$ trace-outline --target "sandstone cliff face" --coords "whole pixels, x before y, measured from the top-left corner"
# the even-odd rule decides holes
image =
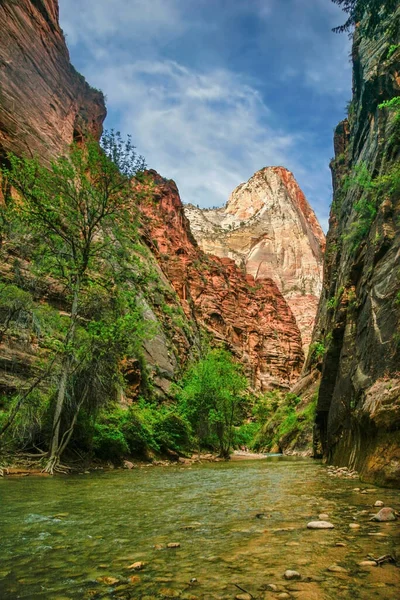
[[[322,286],[322,266],[325,237],[315,215],[292,174],[282,167],[267,167],[254,174],[249,181],[238,186],[231,195],[225,207],[218,209],[202,210],[190,205],[185,206],[185,212],[190,221],[192,230],[201,248],[209,254],[221,257],[230,257],[258,281],[268,278],[273,279],[292,309],[302,336],[303,346],[307,349],[310,342],[318,301]]]
[[[142,206],[142,247],[140,254],[143,266],[153,272],[152,283],[138,289],[146,320],[153,321],[156,332],[153,338],[144,343],[144,356],[151,369],[151,380],[159,396],[167,396],[170,383],[180,375],[188,360],[197,354],[204,331],[208,332],[212,343],[221,343],[231,348],[238,358],[244,362],[255,387],[263,389],[274,386],[288,387],[298,375],[303,361],[300,334],[290,309],[274,283],[268,279],[255,283],[253,276],[246,276],[230,259],[211,259],[200,250],[191,234],[175,184],[164,180],[153,172],[156,184],[154,197]],[[69,143],[90,133],[99,139],[106,110],[102,94],[90,88],[82,77],[71,67],[64,38],[58,23],[58,3],[54,0],[6,0],[0,3],[1,32],[0,43],[0,160],[10,150],[19,155],[37,154],[45,161],[65,151]],[[33,377],[39,374],[44,358],[34,337],[23,331],[7,333],[0,338],[0,391],[6,395],[27,386]],[[3,257],[0,273],[1,280],[19,285],[21,277],[28,281],[31,277],[29,261],[11,255]],[[65,310],[63,295],[52,282],[41,281],[35,288],[34,302],[52,305],[57,310]],[[124,367],[128,385],[127,399],[135,397],[141,386],[141,369],[138,359],[132,357],[127,359]]]
[[[224,343],[245,364],[254,388],[267,389],[278,386],[286,388],[295,381],[301,368],[303,357],[300,334],[291,311],[274,282],[269,277],[256,282],[253,276],[244,274],[231,259],[208,256],[199,248],[193,237],[175,183],[165,180],[153,172],[156,187],[152,200],[143,203],[140,210],[146,218],[143,222],[144,235],[156,256],[163,271],[177,293],[187,317],[211,334],[211,340]]]
[[[0,155],[4,156],[9,149],[19,155],[36,154],[45,160],[60,154],[72,141],[89,132],[99,138],[106,112],[102,93],[91,88],[69,62],[69,54],[58,21],[58,2],[54,0],[3,0],[0,4],[0,20],[1,26],[0,47]]]
[[[399,296],[400,234],[399,117],[395,110],[379,109],[378,104],[400,95],[399,52],[399,30],[400,8],[385,28],[386,32],[369,39],[356,32],[353,48],[353,96],[348,119],[339,125],[335,134],[335,158],[332,163],[334,193],[327,244],[323,291],[314,337],[324,354],[319,366],[322,372],[317,411],[317,428],[316,447],[333,463],[357,468],[365,479],[387,485],[400,486],[400,327]],[[307,359],[306,372],[311,372],[318,359],[314,350]],[[388,52],[391,44],[395,51]]]

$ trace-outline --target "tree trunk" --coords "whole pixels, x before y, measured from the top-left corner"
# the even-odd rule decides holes
[[[70,374],[72,357],[70,352],[69,345],[74,339],[77,318],[78,316],[78,306],[80,287],[79,277],[75,283],[73,300],[71,310],[71,324],[67,333],[64,344],[65,348],[65,355],[63,360],[61,374],[58,389],[56,405],[53,420],[52,436],[50,444],[49,458],[44,470],[46,472],[53,474],[60,460],[60,429],[62,416],[65,400],[69,374]]]

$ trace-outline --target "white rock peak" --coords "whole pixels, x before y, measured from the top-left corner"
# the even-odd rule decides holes
[[[310,206],[291,172],[282,167],[267,167],[255,173],[246,183],[241,184],[232,192],[225,207],[214,209],[201,209],[190,204],[185,206],[185,212],[190,222],[192,231],[201,248],[207,253],[222,257],[229,257],[257,279],[271,278],[275,281],[291,308],[301,332],[305,351],[309,345],[322,285],[322,268],[325,237],[314,212]]]

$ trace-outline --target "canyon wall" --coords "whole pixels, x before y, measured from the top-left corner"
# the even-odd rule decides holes
[[[198,246],[192,235],[174,182],[164,179],[154,172],[149,172],[155,186],[148,198],[141,205],[139,255],[144,269],[152,273],[151,283],[137,283],[137,289],[146,319],[153,322],[156,331],[152,338],[144,343],[143,354],[149,370],[154,392],[161,397],[168,395],[169,384],[181,375],[190,358],[198,357],[202,341],[206,336],[212,345],[221,344],[231,350],[244,365],[254,387],[260,390],[276,386],[288,388],[298,376],[304,359],[299,330],[289,307],[273,281],[267,278],[255,282],[253,275],[247,275],[229,258],[209,258]],[[51,0],[7,0],[0,4],[1,32],[0,45],[0,158],[10,150],[19,155],[39,155],[44,162],[63,153],[74,139],[79,140],[90,134],[99,140],[106,111],[102,94],[92,89],[70,64],[64,37],[58,23],[58,3]],[[27,386],[33,377],[38,376],[47,359],[36,337],[23,330],[2,334],[0,346],[0,390],[7,395]],[[47,304],[64,314],[68,307],[58,286],[44,279],[39,283],[33,277],[29,259],[8,252],[6,243],[2,249],[0,276],[3,282],[29,288],[37,305]],[[126,358],[124,367],[127,384],[127,399],[134,398],[140,390],[143,380],[143,366],[135,356]],[[132,282],[140,279],[132,272]]]
[[[400,8],[372,37],[363,34],[363,22],[356,29],[352,51],[353,69],[353,95],[347,119],[338,125],[335,134],[335,157],[331,164],[334,191],[327,245],[323,287],[314,336],[315,345],[307,360],[305,375],[310,378],[315,368],[321,370],[316,422],[315,451],[327,457],[330,462],[358,469],[364,479],[386,485],[400,486],[400,166],[400,106],[386,107],[381,104],[400,96],[399,48]]]
[[[274,280],[292,310],[302,336],[303,347],[307,350],[310,342],[322,284],[322,268],[325,237],[314,213],[291,172],[282,167],[267,167],[257,172],[245,183],[240,184],[232,193],[225,207],[216,209],[200,209],[190,204],[185,206],[185,212],[190,221],[192,230],[201,248],[207,253],[220,257],[230,257],[258,282],[269,277]]]
[[[70,63],[68,50],[58,20],[58,2],[54,0],[5,0],[0,3],[0,156],[11,150],[20,156],[36,154],[47,160],[62,153],[72,141],[89,132],[98,139],[106,113],[103,94],[99,91],[91,88]]]

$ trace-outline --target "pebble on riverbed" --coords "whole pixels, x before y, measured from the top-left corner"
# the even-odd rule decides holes
[[[348,573],[348,571],[347,569],[336,564],[334,564],[327,568],[329,572],[340,573]]]
[[[374,507],[382,507],[384,506],[384,502],[379,500],[374,503]]]
[[[129,566],[127,568],[131,570],[141,570],[144,568],[145,564],[143,561],[138,561],[133,563]]]
[[[178,548],[180,547],[180,543],[174,542],[172,542],[167,544],[167,548],[170,549]]]
[[[300,579],[301,577],[300,573],[294,570],[286,570],[284,574],[284,578],[288,580]]]
[[[349,478],[354,479],[358,479],[359,475],[357,471],[356,470],[352,470],[347,467],[339,467],[331,465],[327,467],[328,475],[332,477]]]
[[[313,521],[308,523],[307,526],[308,529],[333,529],[334,525],[331,523],[327,521],[319,520],[321,521]]]

